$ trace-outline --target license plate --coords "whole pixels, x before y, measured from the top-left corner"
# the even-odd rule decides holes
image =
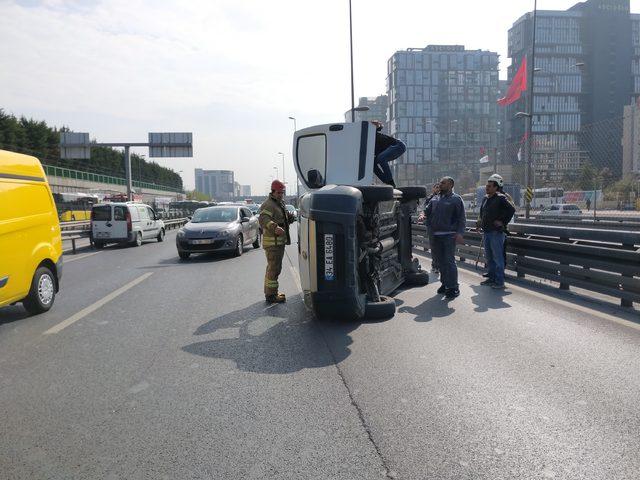
[[[335,280],[334,265],[334,238],[333,234],[324,234],[324,256],[325,266],[324,270],[325,274],[325,280],[331,281]]]
[[[199,240],[191,240],[190,243],[195,245],[204,244],[209,244],[213,243],[213,240],[211,239],[201,239]]]
[[[105,238],[109,237],[109,233],[107,232],[97,232],[96,235],[97,238]]]

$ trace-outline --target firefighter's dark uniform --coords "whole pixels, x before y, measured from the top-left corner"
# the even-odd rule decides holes
[[[259,212],[259,222],[263,230],[262,245],[265,251],[267,260],[267,265],[264,283],[264,292],[267,299],[278,295],[278,277],[281,272],[283,259],[285,250],[285,245],[291,245],[289,226],[293,221],[293,217],[286,209],[284,202],[278,200],[270,194],[266,201],[261,206]],[[286,232],[281,236],[277,236],[274,231],[278,225]]]

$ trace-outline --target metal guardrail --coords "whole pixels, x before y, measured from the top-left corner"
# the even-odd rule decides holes
[[[594,219],[593,217],[581,216],[537,216],[527,219],[522,216],[514,217],[513,223],[517,223],[537,225],[570,226],[570,227],[587,228],[607,230],[623,230],[640,231],[640,217],[611,217]],[[477,217],[477,213],[472,213],[467,215],[467,219],[476,221]]]
[[[76,251],[76,241],[81,239],[90,237],[90,221],[77,221],[73,222],[61,222],[61,234],[63,241],[72,241],[72,250],[75,255]],[[166,231],[174,228],[178,228],[188,222],[188,218],[178,218],[176,219],[169,219],[163,220]]]
[[[600,229],[559,226],[546,226],[514,223],[509,225],[510,235],[507,242],[507,269],[515,271],[518,277],[532,276],[557,282],[561,290],[569,290],[571,286],[619,298],[622,306],[629,307],[635,302],[640,302],[640,231],[607,231]],[[481,233],[468,228],[464,236],[465,244],[458,246],[457,253],[461,261],[468,259],[484,263]],[[428,236],[425,227],[421,225],[412,225],[414,247],[430,248]]]

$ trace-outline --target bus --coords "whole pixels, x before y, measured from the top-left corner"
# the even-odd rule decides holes
[[[60,222],[81,221],[90,220],[91,210],[93,205],[100,202],[97,195],[81,193],[53,193],[54,198]]]
[[[558,204],[563,203],[564,192],[564,188],[539,188],[533,190],[533,197],[531,203],[531,208],[546,208],[553,204]]]

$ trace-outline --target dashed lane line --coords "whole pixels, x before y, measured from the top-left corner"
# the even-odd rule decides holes
[[[65,264],[70,263],[74,261],[86,258],[100,253],[102,252],[91,252],[93,253],[82,254],[84,255],[74,256],[73,257],[66,259],[65,257],[64,262]]]
[[[67,319],[52,327],[43,333],[43,335],[57,334],[58,333],[65,328],[73,324],[102,307],[107,303],[134,287],[148,278],[154,273],[146,273],[134,280],[114,291],[103,298],[83,309]]]

